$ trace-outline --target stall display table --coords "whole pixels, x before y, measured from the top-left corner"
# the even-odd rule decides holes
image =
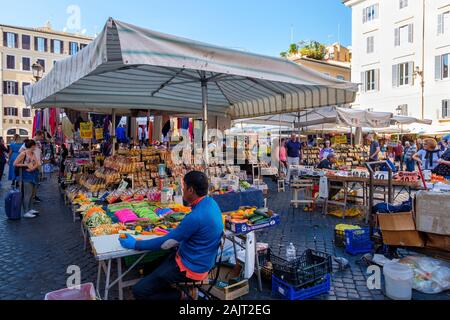
[[[103,299],[107,301],[108,297],[109,291],[114,285],[118,284],[119,294],[119,300],[123,300],[123,288],[132,286],[137,283],[140,279],[136,279],[125,281],[123,280],[125,276],[141,262],[149,251],[138,251],[125,249],[120,245],[118,234],[114,235],[109,235],[89,238],[92,247],[92,251],[96,260],[98,263],[97,289],[100,296],[100,287],[102,272],[105,274],[105,282]],[[122,270],[122,258],[133,256],[138,255],[140,256],[127,270]],[[111,268],[114,260],[117,262],[117,278],[111,282]],[[143,240],[150,240],[159,236],[139,236]]]

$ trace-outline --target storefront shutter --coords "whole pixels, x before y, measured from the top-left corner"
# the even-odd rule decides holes
[[[398,87],[398,66],[397,64],[392,66],[392,86],[394,87]]]
[[[414,62],[409,62],[408,65],[408,84],[412,86],[413,84],[414,79],[413,75],[414,69]]]
[[[408,41],[409,43],[413,43],[413,28],[414,30],[413,26],[414,26],[412,23],[408,25]]]
[[[441,80],[441,73],[442,75],[441,68],[442,70],[441,63],[442,61],[441,56],[435,56],[435,80]]]
[[[399,28],[395,28],[395,46],[400,46],[400,30]]]
[[[443,17],[444,18],[443,14],[439,14],[438,17],[438,27],[437,34],[439,35],[444,33],[444,21]]]

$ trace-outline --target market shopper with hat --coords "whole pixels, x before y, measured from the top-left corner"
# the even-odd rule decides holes
[[[185,217],[175,230],[164,236],[150,240],[140,241],[129,235],[123,239],[119,239],[122,246],[128,249],[151,251],[167,250],[179,247],[176,251],[169,255],[159,267],[133,287],[134,297],[138,300],[178,300],[182,297],[180,292],[172,287],[172,284],[205,280],[215,263],[224,228],[220,209],[216,202],[207,195],[209,187],[207,177],[203,172],[193,171],[184,176],[183,199],[192,206],[192,212]]]

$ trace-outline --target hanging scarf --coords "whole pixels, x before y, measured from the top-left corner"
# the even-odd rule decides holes
[[[433,167],[433,163],[434,155],[435,154],[440,152],[440,150],[436,150],[430,151],[426,150],[425,159],[425,166],[423,167],[427,168],[426,163],[428,160],[428,168],[432,168]],[[439,155],[438,156],[439,158]]]

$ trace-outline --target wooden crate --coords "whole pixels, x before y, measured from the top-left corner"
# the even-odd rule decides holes
[[[211,289],[210,294],[221,300],[234,300],[245,295],[249,293],[249,284],[247,278],[234,284],[221,288],[214,286]],[[242,267],[241,265],[237,265],[233,268],[226,266],[221,266],[220,269],[218,281],[228,282],[232,279],[238,277],[241,273]],[[211,279],[214,279],[217,271],[215,270],[211,271],[210,276]],[[210,285],[206,285],[202,287],[207,291],[209,289]]]

